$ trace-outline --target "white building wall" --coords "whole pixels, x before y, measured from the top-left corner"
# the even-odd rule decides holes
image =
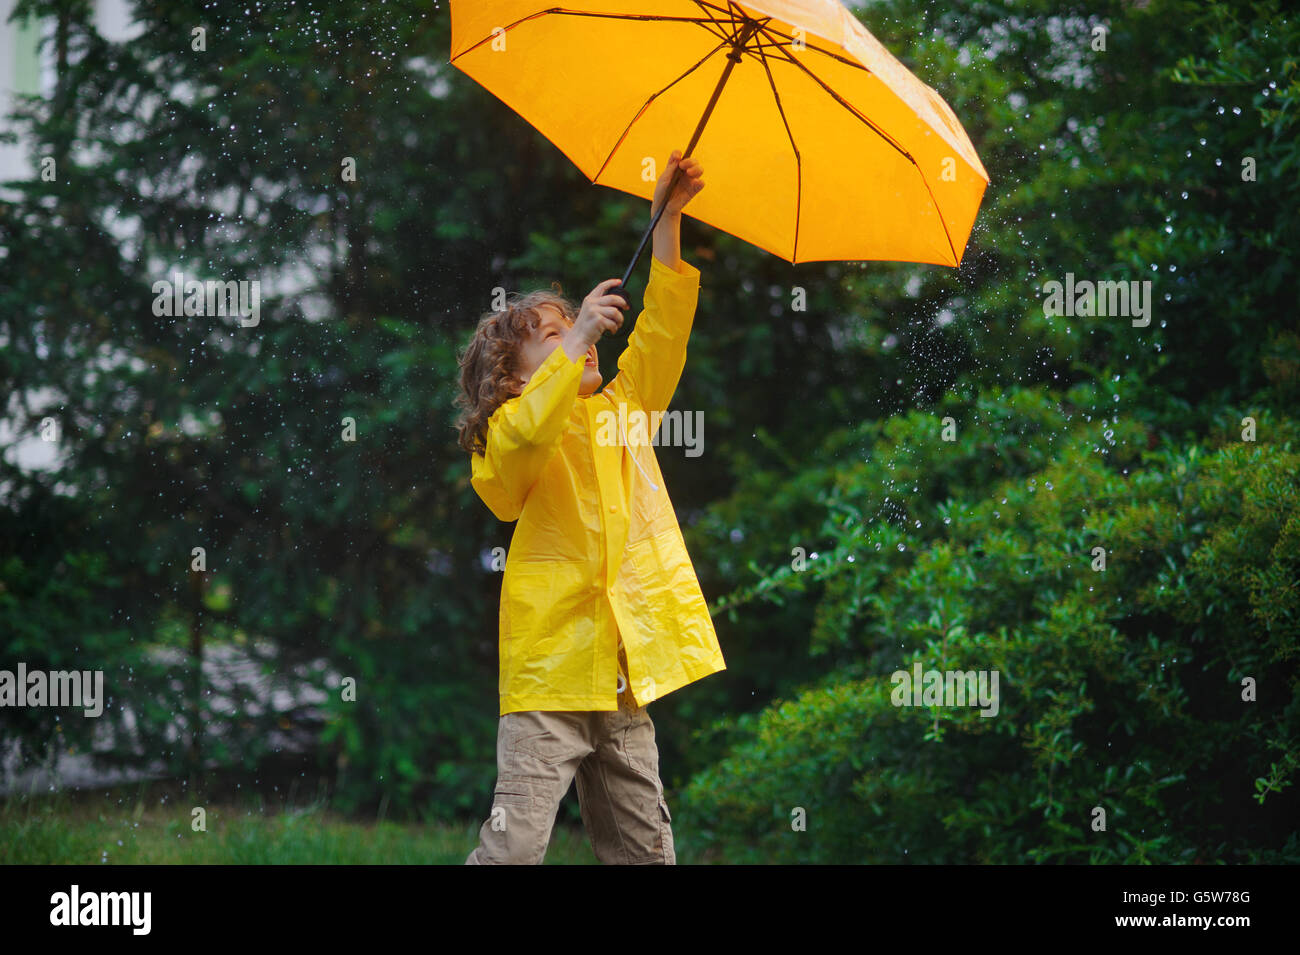
[[[53,21],[11,21],[16,0],[0,0],[0,131],[16,131],[8,119],[17,95],[50,95],[54,86],[55,76],[53,50],[48,46],[41,48],[41,38],[53,36]],[[139,34],[140,26],[132,22],[130,0],[95,0],[93,20],[96,30],[108,40],[125,41]],[[36,173],[25,143],[15,145],[0,144],[0,181],[29,178]],[[0,185],[0,199],[13,194]]]
[[[42,38],[53,36],[53,21],[11,21],[16,0],[0,0],[0,131],[19,133],[17,144],[0,143],[0,200],[13,197],[14,192],[3,185],[5,181],[32,178],[36,170],[29,144],[18,127],[10,121],[9,116],[19,95],[51,96],[55,83],[54,52],[48,44],[42,49]],[[7,396],[8,401],[0,401],[0,451],[10,461],[27,470],[46,469],[57,466],[58,444],[31,434],[17,435],[13,427],[13,396]],[[94,7],[94,23],[97,31],[106,38],[115,41],[129,40],[140,32],[138,24],[133,24],[129,0],[98,0]],[[28,397],[43,397],[42,391]],[[10,490],[0,486],[0,495]],[[0,264],[4,258],[0,249]]]

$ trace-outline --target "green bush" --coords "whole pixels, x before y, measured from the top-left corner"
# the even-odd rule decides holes
[[[1021,390],[981,395],[956,441],[941,441],[939,418],[917,413],[893,419],[863,459],[794,479],[825,494],[824,548],[802,573],[785,566],[729,599],[732,614],[757,598],[781,600],[785,591],[817,590],[814,643],[838,649],[844,661],[790,698],[714,728],[732,733],[730,751],[716,766],[696,774],[679,802],[683,836],[728,861],[992,863],[1051,862],[1133,863],[1300,861],[1294,830],[1296,804],[1289,787],[1300,753],[1300,702],[1294,665],[1300,641],[1300,458],[1296,422],[1262,417],[1260,443],[1227,440],[1208,453],[1197,446],[1147,448],[1148,436],[1131,418],[1114,424],[1079,411],[1105,402],[1082,385],[1061,400],[1050,392]],[[1000,695],[997,715],[983,718],[976,707],[895,707],[890,674],[918,662],[926,669],[998,671]],[[879,519],[864,516],[881,491],[897,484],[916,489]],[[904,503],[930,500],[937,488],[950,494],[930,513]],[[1243,703],[1242,680],[1254,679],[1258,699]],[[1106,831],[1092,830],[1094,806],[1105,810]],[[791,828],[796,806],[806,812],[806,831]],[[1095,547],[1105,548],[1105,570],[1093,570]]]

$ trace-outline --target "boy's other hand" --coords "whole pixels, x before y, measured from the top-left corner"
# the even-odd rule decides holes
[[[651,211],[652,217],[660,207],[669,184],[679,165],[682,171],[664,214],[666,216],[680,213],[684,205],[704,188],[702,165],[693,157],[682,158],[681,150],[674,150],[664,171],[657,181]]]
[[[600,340],[603,334],[618,332],[625,318],[620,310],[629,308],[625,299],[618,295],[606,294],[609,289],[621,283],[619,277],[602,281],[583,299],[577,320],[564,338],[564,347],[571,360],[575,360]]]

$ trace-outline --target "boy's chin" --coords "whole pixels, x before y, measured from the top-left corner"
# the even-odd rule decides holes
[[[581,380],[578,393],[580,397],[591,396],[601,385],[603,380],[599,371],[593,368],[584,369]]]

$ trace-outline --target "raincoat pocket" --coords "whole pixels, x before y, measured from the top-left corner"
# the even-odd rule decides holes
[[[519,646],[510,642],[517,635],[531,637],[527,650],[531,656],[555,653],[562,656],[573,648],[571,641],[566,638],[574,615],[585,596],[580,588],[586,577],[587,566],[585,562],[550,560],[546,561],[524,561],[508,566],[502,593],[503,639],[513,650]]]

